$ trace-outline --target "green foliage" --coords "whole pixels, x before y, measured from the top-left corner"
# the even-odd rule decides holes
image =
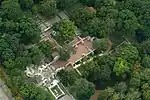
[[[0,13],[1,13],[3,18],[7,18],[9,20],[15,20],[21,17],[22,17],[22,13],[23,13],[21,10],[20,6],[18,2],[13,0],[7,0],[3,1],[1,6],[2,10]]]
[[[150,99],[150,84],[148,83],[146,83],[142,85],[142,91],[143,99],[148,100]]]
[[[21,86],[20,91],[23,96],[23,99],[26,100],[34,100],[32,99],[37,100],[53,100],[55,99],[51,97],[53,96],[51,95],[46,91],[43,89],[39,87],[37,87],[33,84],[27,84],[25,83]]]
[[[61,43],[62,42],[64,42],[68,40],[72,40],[74,38],[75,34],[75,30],[76,28],[73,22],[69,20],[62,20],[61,22],[57,23],[53,26],[53,30],[57,32],[54,34],[53,33],[54,38],[57,38],[55,39]]]
[[[141,93],[138,91],[133,89],[129,89],[131,90],[126,94],[125,99],[128,100],[141,100]]]
[[[124,59],[128,62],[132,64],[134,64],[134,62],[138,60],[139,56],[139,53],[136,47],[132,45],[126,45],[123,47],[121,47],[119,53],[120,51],[120,57],[122,57]]]
[[[18,1],[14,0],[7,0],[2,2],[0,13],[0,60],[3,67],[4,65],[5,77],[6,83],[11,90],[13,94],[13,96],[16,96],[15,99],[20,100],[22,99],[27,100],[54,100],[53,96],[48,93],[50,92],[44,91],[44,90],[40,88],[35,86],[35,84],[30,84],[28,79],[25,74],[24,71],[28,65],[33,63],[35,64],[39,64],[41,60],[42,60],[44,56],[41,50],[40,49],[35,47],[31,48],[32,47],[34,43],[38,43],[40,39],[40,36],[41,32],[34,20],[27,15],[28,11],[27,13],[21,11],[21,8],[23,9],[25,10],[30,9],[31,6],[32,8],[33,1],[31,0],[22,0]],[[30,43],[31,47],[28,45]]]
[[[42,3],[41,4],[39,9],[39,13],[45,17],[48,18],[50,18],[56,15],[57,13],[56,5],[56,1],[54,0],[44,0],[40,2]]]
[[[25,10],[30,10],[32,7],[34,2],[32,1],[34,0],[19,0],[19,2],[21,6],[22,9]]]
[[[82,29],[84,29],[85,25],[87,24],[88,20],[92,19],[96,16],[96,12],[92,7],[90,11],[90,8],[86,7],[82,8],[79,8],[74,11],[71,16],[75,21],[75,22],[79,28],[80,27]]]
[[[124,80],[125,83],[121,82],[102,91],[100,95],[99,100],[104,100],[108,99],[113,100],[149,100],[150,95],[150,70],[149,66],[150,44],[149,37],[150,39],[150,22],[149,24],[150,16],[150,0],[79,0],[85,6],[83,7],[75,8],[70,18],[75,21],[75,24],[85,32],[82,33],[83,37],[88,35],[93,36],[100,38],[108,36],[112,39],[111,34],[112,36],[116,35],[118,40],[122,36],[139,41],[134,43],[137,47],[130,45],[126,45],[120,48],[119,49],[118,54],[113,53],[110,57],[94,57],[93,61],[84,65],[81,65],[79,69],[85,78],[91,81],[104,81],[115,82],[110,79],[113,77],[112,72],[113,70],[118,76],[114,78],[117,78],[127,73],[126,75],[127,79]],[[42,15],[47,18],[51,18],[57,14],[57,9],[65,9],[74,2],[77,2],[74,0],[8,0],[4,0],[0,1],[1,5],[0,14],[0,60],[6,72],[8,77],[7,84],[11,88],[14,95],[19,95],[20,93],[24,100],[53,100],[54,98],[46,91],[28,82],[28,79],[24,73],[26,66],[32,63],[35,64],[40,64],[41,60],[45,57],[51,57],[52,49],[51,45],[47,42],[42,42],[36,47],[30,48],[29,44],[39,43],[41,31],[40,30],[32,18],[29,18],[22,10],[30,11],[31,9],[38,12]],[[65,71],[60,73],[59,74],[61,80],[66,86],[70,87],[70,91],[77,100],[88,100],[94,92],[94,85],[87,81],[83,79],[78,80],[74,73]],[[73,22],[65,20],[55,25],[55,29],[57,36],[56,40],[62,43],[67,40],[71,41],[75,35],[75,27]],[[67,60],[72,52],[72,48],[68,47],[64,47],[59,50],[60,58],[64,60]],[[103,41],[98,40],[94,45],[94,47],[100,50],[106,51],[108,47],[108,41],[103,40]],[[141,44],[137,43],[141,41]]]
[[[149,55],[145,55],[142,60],[142,66],[146,68],[150,68],[150,56]]]
[[[15,67],[21,69],[26,69],[26,65],[27,66],[32,63],[32,59],[29,57],[17,57],[15,60]]]
[[[59,77],[61,82],[62,82],[64,86],[69,87],[67,86],[72,86],[75,82],[77,79],[77,74],[73,71],[69,71],[61,70],[61,71],[57,73],[58,77]]]
[[[34,47],[29,50],[29,54],[28,54],[31,59],[32,59],[32,63],[37,65],[41,64],[41,60],[45,57],[44,56],[42,52],[39,48],[35,47]]]
[[[117,73],[115,74],[118,75],[118,76],[126,72],[129,72],[130,68],[130,67],[129,63],[125,60],[123,58],[119,57],[115,63],[113,70],[113,71]]]
[[[127,89],[127,87],[126,83],[122,82],[121,82],[117,84],[113,87],[109,87],[104,90],[100,91],[102,92],[102,94],[100,93],[98,100],[104,100],[108,99],[113,100],[123,100],[123,99],[125,96],[124,92],[125,93]]]
[[[67,50],[67,48],[61,48],[58,50],[60,57],[60,59],[66,61],[70,58],[70,51]]]
[[[127,86],[125,82],[121,82],[117,84],[116,84],[114,88],[115,88],[116,91],[122,93],[126,92],[127,88]]]
[[[118,17],[119,17],[117,20],[116,30],[123,34],[124,35],[129,36],[127,35],[131,36],[134,36],[135,34],[135,30],[137,30],[140,26],[140,24],[139,24],[137,19],[133,12],[127,9],[125,10],[123,10],[118,13]]]
[[[149,50],[150,46],[150,40],[146,40],[148,41],[144,41],[141,45],[142,53],[150,55],[150,48]]]
[[[100,51],[98,52],[103,51],[104,51],[108,50],[109,46],[108,41],[108,39],[104,38],[102,39],[97,39],[94,41],[93,42],[93,47],[98,50],[95,51]]]
[[[114,94],[115,90],[115,89],[109,87],[107,88],[104,90],[103,89],[99,95],[98,100],[105,100],[109,98]]]
[[[14,61],[10,59],[11,60],[5,61],[4,61],[3,65],[4,63],[4,65],[7,69],[11,69],[15,66],[15,62]]]
[[[85,64],[82,64],[79,68],[79,70],[84,77],[89,80],[93,82],[93,81],[104,80],[110,80],[111,72],[111,71],[110,67],[112,66],[111,61],[107,56],[103,57],[98,57],[92,61]]]
[[[92,95],[93,95],[95,91],[95,87],[94,84],[91,83],[84,79],[78,79],[73,86],[70,87],[70,90],[73,95],[74,96],[78,99],[76,100],[89,100]]]
[[[79,1],[77,0],[56,0],[57,4],[57,8],[61,9],[62,10],[67,8],[73,4],[73,3]]]
[[[136,72],[132,74],[130,81],[130,87],[135,88],[136,88],[140,87],[141,83],[140,74],[139,72]]]
[[[50,42],[48,41],[43,41],[38,44],[39,48],[45,56],[46,57],[52,59],[51,57],[52,51],[52,46]]]
[[[78,0],[85,5],[91,6],[94,5],[95,1],[96,0]]]
[[[19,31],[21,35],[21,42],[25,44],[36,43],[40,40],[40,37],[41,31],[38,27],[36,23],[35,23],[33,19],[25,17],[24,17],[20,19],[19,22]]]
[[[108,7],[106,6],[110,7],[108,6],[112,7],[116,5],[116,0],[95,0],[95,6],[99,8],[99,7],[103,6]]]
[[[104,27],[105,22],[101,20],[98,18],[94,18],[90,20],[86,23],[88,24],[87,27],[84,28],[85,32],[86,30],[86,35],[94,36],[100,38],[104,38],[106,35],[106,31]]]

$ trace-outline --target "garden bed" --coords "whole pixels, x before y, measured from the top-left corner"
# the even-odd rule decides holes
[[[63,93],[57,85],[55,87],[51,88],[51,90],[54,94],[56,97],[61,96]]]

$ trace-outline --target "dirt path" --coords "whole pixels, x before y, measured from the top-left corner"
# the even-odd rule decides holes
[[[98,100],[98,95],[99,97],[100,90],[96,90],[94,95],[92,96],[91,96],[90,100]]]
[[[112,42],[109,38],[108,41],[109,46],[106,52],[109,52],[112,48]]]

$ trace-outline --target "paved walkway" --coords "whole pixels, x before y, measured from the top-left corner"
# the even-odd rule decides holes
[[[3,90],[4,89],[0,87],[0,100],[10,100]]]
[[[11,95],[11,93],[9,89],[8,88],[0,78],[0,100],[14,100]]]

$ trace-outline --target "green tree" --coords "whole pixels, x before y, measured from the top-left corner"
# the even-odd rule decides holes
[[[54,0],[43,0],[41,3],[39,10],[40,14],[47,18],[50,18],[56,15],[57,14],[56,1]]]
[[[6,61],[5,60],[3,64],[5,68],[9,69],[13,69],[15,66],[15,62],[14,61],[10,59],[11,60]]]
[[[139,72],[136,72],[132,74],[130,81],[130,87],[135,88],[139,88],[141,84],[141,80],[140,77],[141,77]]]
[[[95,6],[99,8],[99,7],[106,6],[104,7],[111,6],[112,7],[116,5],[116,0],[95,0]]]
[[[106,100],[110,98],[115,92],[115,89],[114,89],[110,87],[105,88],[107,89],[102,90],[100,94],[99,95],[98,100]]]
[[[149,55],[145,55],[142,60],[142,66],[146,68],[150,68],[150,56]]]
[[[114,88],[115,88],[116,91],[120,93],[122,93],[126,92],[127,88],[127,86],[125,82],[119,82],[121,83],[117,83]]]
[[[150,46],[150,40],[148,40],[144,41],[141,45],[141,49],[144,54],[146,54],[150,55],[150,48],[149,50]]]
[[[68,40],[72,40],[74,38],[75,34],[75,30],[76,28],[73,22],[69,20],[62,20],[61,22],[57,23],[53,26],[53,30],[57,32],[54,34],[53,35],[55,39],[56,37],[56,40],[60,42],[64,42]]]
[[[91,83],[84,79],[78,79],[73,86],[70,87],[70,90],[73,95],[78,99],[76,100],[89,100],[92,95],[93,95],[95,91],[95,87],[93,83]]]
[[[98,100],[107,100],[108,96],[108,93],[104,91],[100,91],[102,92],[99,94]]]
[[[22,43],[26,44],[37,43],[40,39],[41,31],[38,27],[34,20],[31,18],[24,17],[22,18],[18,21],[19,23],[19,30],[18,30],[21,35],[20,39]]]
[[[11,59],[14,60],[15,59],[15,55],[13,51],[11,50],[13,49],[7,48],[5,49],[4,50],[1,55],[1,57],[4,61],[7,60]]]
[[[129,72],[130,68],[130,67],[129,63],[125,60],[123,58],[119,57],[115,63],[113,70],[116,74],[117,75],[119,76],[120,75],[126,72]]]
[[[93,8],[85,7],[83,8],[79,8],[74,11],[73,11],[71,16],[75,21],[76,24],[78,24],[76,25],[82,29],[84,29],[86,24],[87,24],[88,20],[93,19],[95,16],[96,18],[96,10]]]
[[[32,63],[32,59],[28,57],[17,57],[15,60],[15,67],[20,69],[24,69],[25,70],[27,65],[31,64]]]
[[[28,54],[31,59],[32,59],[32,63],[35,64],[39,65],[40,64],[42,59],[44,58],[44,56],[41,50],[36,47],[34,47],[29,50],[29,54]]]
[[[19,44],[19,38],[16,37],[15,34],[11,35],[7,34],[5,34],[4,38],[6,42],[10,45],[10,47],[13,51],[14,53],[18,52]]]
[[[129,89],[131,90],[126,94],[125,99],[128,100],[142,100],[141,97],[141,93],[138,91],[133,89]]]
[[[46,91],[43,89],[39,87],[37,87],[33,84],[29,83],[31,84],[25,83],[20,87],[20,92],[22,95],[24,100],[34,100],[32,99],[37,100],[53,100],[55,99],[51,96],[53,95],[51,95]]]
[[[22,9],[25,10],[30,10],[32,7],[34,2],[32,1],[34,0],[19,0],[19,2],[21,6]]]
[[[70,51],[67,50],[67,48],[59,48],[58,53],[59,51],[60,59],[63,60],[67,61],[70,57]]]
[[[132,64],[134,64],[134,62],[138,60],[139,56],[139,53],[136,47],[131,45],[126,45],[122,47],[121,47],[119,52],[121,53],[119,53],[120,57],[121,57],[127,61],[128,62]]]
[[[84,29],[86,31],[86,35],[87,34],[91,36],[94,36],[98,38],[102,38],[106,37],[106,31],[104,27],[106,26],[104,26],[105,22],[104,21],[99,19],[100,18],[94,18],[90,20],[87,22],[87,24]]]
[[[148,100],[150,99],[150,84],[148,83],[146,83],[142,85],[142,93],[143,99]]]
[[[112,68],[114,64],[111,62],[111,59],[105,56],[101,57],[97,56],[97,57],[93,59],[94,60],[86,63],[87,64],[82,64],[79,68],[80,71],[83,76],[84,77],[88,80],[93,82],[96,81],[100,80],[103,81],[110,80],[111,72],[112,72],[111,70],[111,66]]]
[[[121,36],[123,34],[125,36],[135,36],[135,31],[140,27],[140,23],[139,25],[137,18],[133,12],[127,9],[125,10],[123,10],[118,13],[118,17],[116,23],[116,31],[122,33]]]
[[[141,81],[144,82],[149,81],[150,77],[150,69],[148,68],[143,68],[145,69],[141,70],[140,77]]]
[[[50,42],[51,41],[43,41],[38,44],[39,48],[43,53],[45,56],[46,57],[52,60],[51,56],[52,58],[51,53],[52,55],[52,46]]]
[[[97,39],[93,41],[93,46],[96,50],[97,51],[100,53],[101,51],[105,51],[104,52],[108,50],[109,46],[108,41],[108,39],[104,38],[100,39]]]
[[[72,86],[74,84],[77,79],[77,74],[73,71],[69,71],[61,70],[61,71],[57,73],[57,74],[60,79],[60,80],[63,84],[63,85],[67,86],[65,87]]]
[[[94,6],[95,2],[95,0],[78,0],[85,5],[92,6]]]
[[[7,0],[3,1],[1,7],[2,9],[2,13],[1,11],[3,18],[7,18],[9,20],[15,20],[21,17],[22,17],[23,13],[21,10],[20,6],[18,2],[19,1],[10,0]]]
[[[56,0],[57,4],[57,8],[61,9],[62,10],[67,8],[73,4],[74,3],[78,1],[79,0]]]

